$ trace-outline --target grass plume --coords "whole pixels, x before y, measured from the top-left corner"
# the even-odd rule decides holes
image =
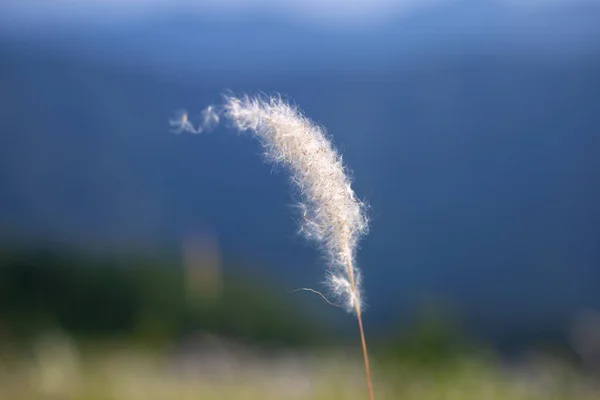
[[[254,134],[263,146],[265,159],[269,162],[282,165],[288,169],[291,181],[299,191],[301,199],[298,207],[302,216],[300,230],[305,237],[319,244],[328,257],[327,284],[332,293],[347,310],[354,313],[358,319],[370,400],[373,396],[367,349],[361,315],[364,304],[361,292],[361,276],[355,260],[358,241],[369,229],[364,203],[357,198],[352,188],[347,167],[329,139],[325,129],[314,123],[297,108],[284,101],[281,97],[245,97],[226,96],[223,105],[217,108],[211,106],[205,113],[204,121],[218,121],[221,115],[231,122],[238,131],[248,131]],[[181,119],[181,129],[199,133],[205,130],[205,122],[197,128],[192,127],[186,117]]]

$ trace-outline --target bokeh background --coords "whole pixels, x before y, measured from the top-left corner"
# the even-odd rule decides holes
[[[224,126],[200,135],[171,133],[167,121],[184,108],[195,123],[204,107],[221,102],[223,92],[281,94],[327,128],[353,172],[355,191],[370,205],[371,232],[361,243],[358,257],[368,304],[364,318],[373,359],[378,398],[429,399],[598,398],[600,381],[600,1],[590,0],[411,0],[331,1],[3,0],[0,9],[0,398],[326,398],[365,398],[356,319],[307,292],[291,292],[298,287],[323,288],[325,262],[317,250],[297,235],[292,195],[285,173],[261,162],[259,143]]]

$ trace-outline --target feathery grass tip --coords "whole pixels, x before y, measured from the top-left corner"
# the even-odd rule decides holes
[[[195,128],[191,125],[185,113],[177,128],[199,134],[210,127],[206,124],[218,122],[220,114],[232,122],[237,131],[250,131],[258,138],[263,147],[266,161],[282,165],[288,169],[291,181],[299,191],[301,200],[298,205],[301,216],[300,232],[307,238],[316,242],[326,253],[329,265],[326,282],[332,293],[348,311],[359,312],[363,305],[361,293],[361,276],[355,262],[355,256],[358,240],[369,230],[364,203],[358,200],[352,189],[347,167],[343,164],[341,156],[331,143],[325,130],[310,120],[297,108],[278,97],[242,97],[226,96],[223,106],[216,108],[212,106],[203,111],[203,124]]]
[[[297,108],[277,97],[245,97],[226,96],[223,105],[218,108],[210,106],[203,113],[203,123],[195,129],[185,113],[178,119],[171,121],[171,125],[176,127],[175,132],[187,131],[201,133],[219,121],[220,114],[230,121],[238,131],[250,131],[258,138],[263,147],[266,160],[276,164],[281,164],[289,170],[291,182],[297,187],[301,199],[298,205],[302,218],[300,230],[307,238],[316,241],[326,253],[328,261],[327,285],[348,311],[356,314],[359,326],[369,397],[373,400],[373,390],[371,381],[369,361],[361,314],[363,306],[360,272],[356,266],[355,259],[358,241],[369,229],[364,203],[358,200],[352,189],[347,167],[343,163],[342,158],[328,138],[326,131],[308,118]],[[299,289],[311,291],[320,295],[329,303],[335,305],[319,292],[309,289]]]

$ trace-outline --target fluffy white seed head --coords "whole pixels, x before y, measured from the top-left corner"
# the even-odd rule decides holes
[[[268,161],[288,167],[290,178],[299,191],[301,200],[298,206],[301,216],[301,233],[320,244],[326,253],[329,263],[327,283],[334,295],[339,298],[349,311],[360,311],[362,306],[360,286],[360,274],[355,265],[355,256],[358,240],[367,232],[368,224],[364,204],[357,199],[351,187],[351,182],[341,157],[328,139],[326,131],[311,121],[295,107],[285,102],[279,97],[239,97],[227,96],[220,112],[240,131],[251,131],[260,141],[264,149],[264,154]],[[216,112],[214,108],[210,108],[206,115]],[[208,117],[207,120],[218,121],[215,117]]]

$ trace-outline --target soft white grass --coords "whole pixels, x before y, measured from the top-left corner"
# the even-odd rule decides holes
[[[267,161],[285,166],[290,172],[290,179],[300,194],[301,200],[298,205],[302,219],[300,230],[307,238],[320,244],[327,254],[329,270],[327,282],[333,293],[349,311],[360,311],[362,307],[360,284],[360,272],[355,263],[355,256],[358,240],[367,232],[368,224],[364,205],[356,196],[352,188],[348,170],[329,139],[325,130],[303,115],[299,109],[285,102],[279,97],[227,97],[224,106],[224,116],[230,120],[239,131],[250,131],[259,139],[264,149],[264,155]]]
[[[364,203],[359,200],[352,189],[348,168],[344,164],[341,156],[335,149],[324,128],[314,123],[296,107],[282,100],[280,96],[235,97],[226,95],[223,105],[217,108],[211,106],[205,110],[202,124],[196,128],[191,125],[185,113],[179,120],[179,124],[171,122],[178,130],[200,133],[207,129],[209,124],[219,121],[219,115],[223,115],[239,131],[248,131],[255,135],[263,146],[265,159],[269,162],[283,166],[289,171],[290,179],[302,198],[297,206],[302,216],[300,230],[307,238],[316,242],[321,246],[328,258],[327,284],[333,294],[348,311],[355,313],[358,321],[370,400],[374,398],[372,388],[368,355],[361,315],[363,305],[360,272],[356,265],[355,259],[358,241],[369,229]],[[307,289],[322,295],[312,289]]]
[[[300,232],[307,238],[319,244],[327,255],[328,263],[327,283],[333,294],[348,311],[360,312],[363,307],[360,272],[356,265],[355,258],[358,241],[369,229],[364,203],[357,198],[351,186],[349,170],[334,147],[325,129],[309,119],[296,107],[275,96],[240,97],[226,96],[223,105],[218,107],[210,106],[203,112],[202,123],[194,128],[185,112],[170,122],[177,132],[186,131],[194,133],[201,133],[213,127],[223,115],[239,131],[249,131],[258,138],[263,147],[266,161],[284,166],[289,172],[290,179],[300,195],[300,201],[297,205],[301,217]]]

